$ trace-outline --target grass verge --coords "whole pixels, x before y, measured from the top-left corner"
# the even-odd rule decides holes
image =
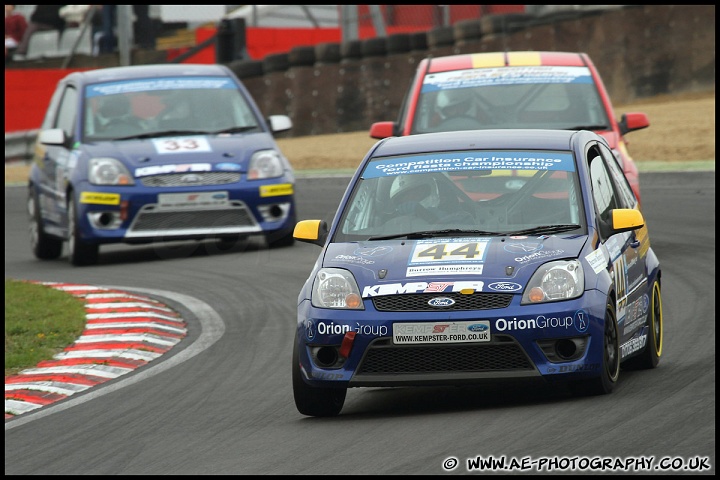
[[[16,374],[24,369],[35,367],[40,361],[52,359],[54,355],[73,343],[81,334],[86,324],[86,315],[84,301],[64,292],[45,285],[22,281],[5,279],[5,376]]]

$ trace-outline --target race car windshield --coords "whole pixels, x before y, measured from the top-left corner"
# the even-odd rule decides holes
[[[132,139],[177,135],[237,133],[259,128],[259,122],[252,110],[234,83],[225,78],[200,77],[196,78],[164,78],[91,85],[86,88],[86,107],[84,113],[84,136],[87,141]]]
[[[566,67],[539,66],[535,67],[516,67],[484,68],[437,73],[426,77],[422,88],[411,130],[411,134],[458,130],[507,128],[608,130],[610,123],[600,97],[589,70],[585,67]]]
[[[472,236],[504,236],[522,233],[553,234],[575,234],[586,231],[577,175],[572,154],[568,152],[537,152],[521,151],[503,152],[472,151],[441,153],[385,158],[369,163],[343,211],[334,241],[353,241]],[[488,163],[502,164],[503,168],[488,168]]]

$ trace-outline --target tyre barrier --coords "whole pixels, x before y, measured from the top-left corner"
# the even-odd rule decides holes
[[[405,33],[398,33],[387,36],[387,53],[392,54],[405,53],[411,51],[410,35]]]
[[[370,79],[377,85],[383,85],[384,92],[395,83],[406,83],[412,79],[412,72],[399,71],[398,57],[407,49],[414,62],[420,56],[439,56],[480,51],[513,50],[535,50],[539,37],[559,50],[587,49],[592,56],[594,51],[579,34],[584,31],[612,32],[621,17],[626,24],[650,24],[649,29],[669,18],[677,18],[678,38],[689,39],[692,26],[705,17],[714,6],[631,6],[557,14],[538,15],[526,13],[488,14],[477,20],[461,20],[450,26],[406,34],[392,34],[382,39],[355,40],[348,42],[328,42],[268,56],[263,60],[238,59],[227,64],[240,77],[265,111],[290,110],[298,119],[298,123],[316,120],[318,115],[329,120],[314,129],[314,133],[338,133],[365,129],[370,119],[394,117],[401,98],[396,95],[389,96],[385,104],[363,103],[362,98],[349,100],[350,93],[340,94],[333,109],[307,111],[305,106],[291,105],[283,92],[290,88],[284,74],[288,69],[309,66],[314,53],[315,66],[323,66],[322,79],[336,78],[341,84],[336,86],[340,91],[351,92],[361,79],[353,72],[364,66],[363,59],[385,59],[394,75],[380,74]],[[663,72],[668,80],[650,85],[647,76],[617,80],[607,86],[618,102],[627,102],[635,98],[665,93],[674,85],[688,85],[689,78],[698,85],[693,89],[704,90],[714,86],[714,57],[709,49],[691,49],[692,63],[698,67]],[[6,133],[6,159],[31,159],[37,131]],[[644,40],[627,44],[628,52],[608,54],[604,62],[603,55],[595,56],[598,68],[632,68],[622,63],[623,59],[634,58],[630,50],[646,48]],[[674,52],[679,48],[677,42],[663,39],[658,51]],[[703,39],[713,37],[704,25],[695,29]],[[512,33],[527,30],[523,37]],[[336,65],[338,72],[331,72],[331,65]],[[295,130],[286,137],[298,136]],[[325,81],[322,88],[330,88]],[[659,78],[659,73],[650,79]]]
[[[289,57],[289,53],[278,53],[267,55],[263,60],[263,67],[265,73],[269,73],[279,71],[284,71],[288,69],[290,65]]]
[[[292,48],[288,54],[289,67],[300,66],[313,66],[316,62],[316,54],[314,46],[299,46]]]
[[[316,61],[321,65],[339,63],[341,59],[341,49],[340,43],[334,42],[324,42],[316,45],[315,48]]]

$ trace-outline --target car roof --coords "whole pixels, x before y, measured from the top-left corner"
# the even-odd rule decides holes
[[[371,151],[372,157],[416,154],[432,152],[467,150],[551,150],[562,151],[573,150],[590,140],[596,140],[608,145],[601,136],[589,131],[550,130],[530,129],[496,129],[489,130],[454,131],[413,135],[387,138],[378,142]]]
[[[150,65],[140,65],[117,67],[103,68],[71,73],[65,79],[74,81],[86,84],[119,80],[148,78],[172,76],[196,76],[200,75],[217,76],[227,76],[232,73],[227,67],[217,64],[154,64]]]
[[[585,53],[579,52],[524,51],[513,51],[509,52],[492,52],[454,55],[424,59],[426,73],[436,73],[446,71],[477,68],[486,68],[512,66],[587,66],[590,62],[589,58]]]

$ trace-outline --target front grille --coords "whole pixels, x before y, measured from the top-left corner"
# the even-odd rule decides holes
[[[391,339],[378,339],[369,346],[363,359],[357,370],[357,375],[435,374],[440,373],[452,374],[474,372],[484,372],[533,371],[534,367],[520,345],[511,337],[495,335],[492,342],[477,344],[410,345],[394,345]]]
[[[209,235],[217,233],[246,233],[259,232],[261,228],[245,204],[241,202],[234,202],[221,208],[207,208],[192,210],[175,209],[177,210],[159,209],[152,205],[145,205],[136,216],[134,222],[128,230],[126,237],[131,238],[144,237],[158,235],[170,238],[174,236],[196,236]]]
[[[140,180],[144,186],[151,187],[189,187],[196,186],[219,185],[239,182],[241,177],[240,172],[204,172],[200,173],[196,172],[190,173],[185,172],[181,173],[164,174],[144,177]],[[194,181],[187,181],[191,178]]]
[[[415,294],[377,296],[372,298],[374,307],[380,311],[450,311],[481,310],[501,308],[506,308],[511,302],[513,295],[505,293],[475,293],[468,295],[455,292],[449,293]],[[444,307],[436,307],[428,305],[428,301],[438,297],[445,297],[450,298],[456,302],[453,305]]]

